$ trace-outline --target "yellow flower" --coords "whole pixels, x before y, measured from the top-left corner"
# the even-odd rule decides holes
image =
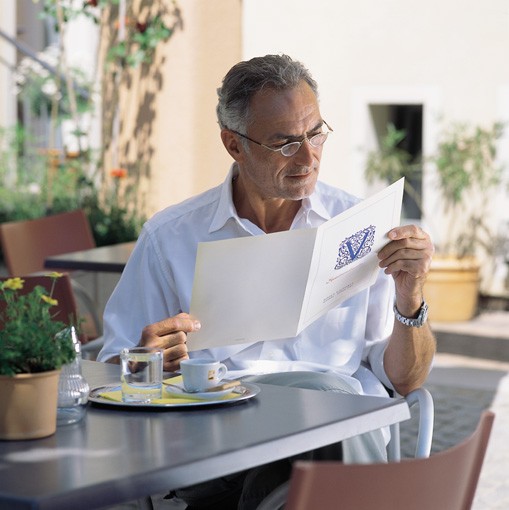
[[[42,294],[41,297],[42,300],[47,303],[51,306],[57,306],[58,304],[58,300],[54,299],[47,295]]]
[[[46,275],[48,276],[48,277],[56,279],[62,277],[63,275],[63,273],[57,272],[52,272]]]
[[[2,289],[18,290],[22,289],[25,281],[19,277],[13,277],[15,278],[10,278],[6,280],[2,283]]]

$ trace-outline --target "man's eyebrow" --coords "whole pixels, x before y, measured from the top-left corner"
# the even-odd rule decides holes
[[[294,141],[298,141],[302,140],[302,135],[290,135],[283,133],[276,133],[270,137],[268,141],[287,140]],[[306,136],[308,136],[315,131],[321,128],[325,124],[324,120],[320,120],[314,127],[306,132]]]

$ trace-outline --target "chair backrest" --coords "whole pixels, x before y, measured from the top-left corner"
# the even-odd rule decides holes
[[[45,258],[51,255],[56,255],[69,252],[90,249],[96,247],[88,219],[82,209],[31,220],[8,222],[0,224],[0,238],[6,266],[11,275],[28,274],[43,271]]]
[[[53,287],[52,297],[58,301],[58,305],[51,309],[57,320],[69,325],[76,325],[78,317],[77,306],[72,287],[70,278],[68,274],[62,274],[62,276],[56,279],[42,275],[38,275],[20,276],[24,281],[23,289],[19,291],[24,294],[30,292],[38,285],[43,287],[50,293]],[[3,311],[5,304],[2,299],[0,302],[0,312]],[[9,277],[0,277],[0,282],[5,281]]]
[[[423,510],[445,509],[450,510],[469,510],[472,504],[493,423],[494,416],[493,412],[485,411],[482,415],[478,426],[474,433],[461,443],[445,451],[433,455],[428,458],[411,459],[385,464],[346,465],[339,462],[296,462],[293,467],[288,497],[285,510],[309,510],[317,508],[324,510],[331,510],[339,508],[349,510],[398,510],[402,509]]]

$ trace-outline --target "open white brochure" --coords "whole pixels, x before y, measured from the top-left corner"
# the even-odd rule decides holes
[[[315,228],[293,230],[271,234],[200,243],[198,248],[190,311],[191,315],[199,319],[202,325],[201,330],[188,335],[187,345],[190,351],[220,346],[293,337],[333,307],[374,283],[379,270],[377,253],[388,241],[386,233],[400,223],[404,179],[400,180]]]

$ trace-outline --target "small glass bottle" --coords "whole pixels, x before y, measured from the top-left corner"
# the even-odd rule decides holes
[[[57,415],[57,425],[65,425],[75,423],[81,420],[85,415],[89,392],[89,386],[82,374],[81,367],[81,347],[75,327],[71,326],[62,333],[69,335],[76,352],[76,357],[72,362],[63,366],[60,373],[58,392]]]

